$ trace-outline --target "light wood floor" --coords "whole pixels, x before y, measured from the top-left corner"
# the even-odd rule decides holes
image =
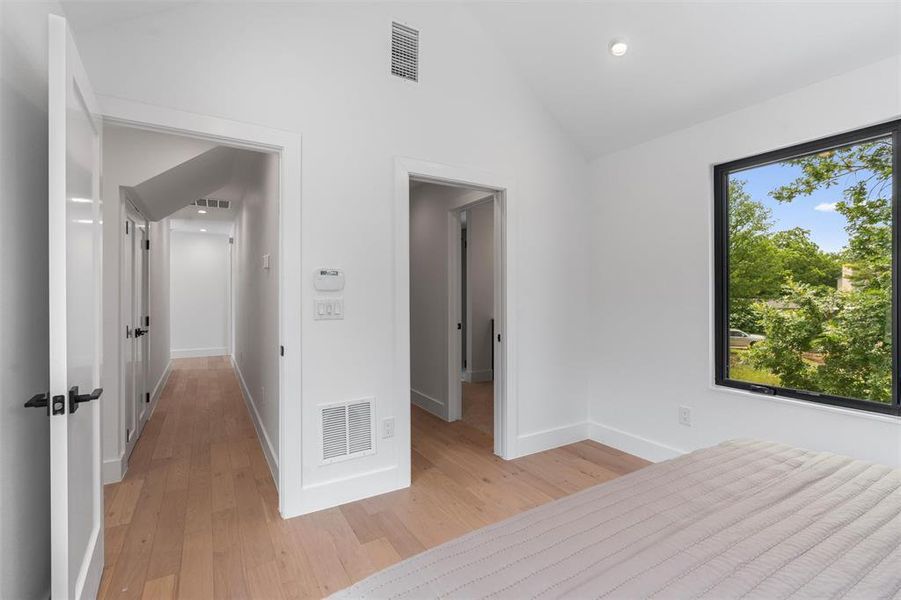
[[[463,410],[462,419],[465,423],[492,437],[494,429],[494,423],[493,382],[464,383],[462,385],[462,406]]]
[[[391,564],[474,529],[644,466],[645,461],[592,442],[584,442],[506,462],[491,454],[491,436],[461,421],[448,424],[416,408],[412,411],[413,483],[410,488],[285,521],[277,512],[277,494],[233,372],[226,359],[178,359],[158,407],[137,444],[125,480],[105,488],[106,520],[106,561],[100,598],[304,598],[325,596]]]

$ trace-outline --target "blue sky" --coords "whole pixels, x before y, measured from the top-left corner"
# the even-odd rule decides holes
[[[844,229],[846,221],[842,215],[834,211],[834,204],[842,199],[843,191],[860,176],[865,176],[868,172],[844,177],[845,181],[825,190],[818,190],[809,196],[800,196],[790,203],[779,203],[770,196],[769,192],[796,179],[801,173],[800,167],[780,163],[776,163],[733,174],[732,178],[746,181],[745,190],[750,193],[753,199],[762,203],[771,210],[775,231],[800,227],[809,230],[811,239],[827,252],[835,252],[840,250],[847,244],[847,235]]]

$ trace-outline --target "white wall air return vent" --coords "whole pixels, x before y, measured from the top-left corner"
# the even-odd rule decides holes
[[[374,399],[364,399],[328,405],[321,408],[322,463],[329,463],[350,458],[374,453]]]
[[[392,27],[391,62],[391,74],[411,81],[418,82],[419,31],[393,21]]]

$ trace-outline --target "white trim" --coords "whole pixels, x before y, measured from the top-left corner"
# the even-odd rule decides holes
[[[127,471],[127,458],[124,451],[117,458],[105,459],[102,464],[102,478],[104,485],[120,482],[124,477]]]
[[[638,435],[592,421],[588,425],[589,439],[653,462],[658,462],[676,457],[686,453],[685,451],[654,441]]]
[[[340,478],[318,482],[303,489],[301,509],[302,515],[328,508],[409,487],[409,482],[405,482],[403,472],[403,465],[397,465]]]
[[[523,435],[518,438],[516,448],[516,458],[574,443],[588,439],[588,422],[581,422]]]
[[[493,379],[493,369],[471,371],[467,369],[463,374],[462,380],[469,383],[474,383],[487,382]]]
[[[295,233],[302,231],[301,168],[302,139],[300,133],[269,128],[257,125],[177,110],[109,96],[99,96],[102,112],[107,120],[123,125],[205,139],[221,144],[261,151],[277,152],[279,156],[280,193],[279,200],[279,341],[286,349],[285,356],[279,358],[279,457],[278,484],[280,513],[286,518],[302,514],[303,475],[302,442],[299,432],[303,431],[302,332],[303,299],[301,237]]]
[[[395,396],[401,402],[397,416],[397,435],[399,478],[408,487],[411,473],[410,426],[409,411],[401,409],[407,405],[411,386],[410,369],[410,245],[409,182],[411,177],[440,183],[494,191],[495,223],[495,298],[496,332],[502,336],[502,343],[495,342],[495,366],[500,375],[495,380],[495,419],[494,452],[503,458],[514,458],[517,438],[516,353],[516,228],[515,203],[508,200],[515,197],[513,181],[507,177],[467,167],[461,167],[401,157],[395,159],[395,245],[394,298]],[[460,377],[458,369],[453,378]]]
[[[171,350],[170,355],[172,359],[203,357],[216,357],[229,355],[228,348],[226,347],[215,347],[211,348],[176,349]]]
[[[162,393],[166,386],[171,375],[172,361],[170,352],[170,358],[163,372],[151,393],[150,412],[148,415],[148,421]]]
[[[462,340],[462,330],[458,325],[463,323],[461,295],[460,290],[462,283],[461,236],[463,227],[462,220],[463,207],[455,207],[448,212],[447,255],[447,291],[448,295],[447,310],[447,405],[445,411],[446,421],[455,421],[461,419],[463,414],[462,399],[462,385],[460,375],[462,364],[461,357],[463,353]]]
[[[275,485],[278,489],[279,482],[278,471],[279,473],[278,461],[278,457],[268,434],[265,428],[239,366],[233,355],[229,355],[230,361],[237,375],[244,400],[256,430],[258,439],[262,442],[261,445]]]
[[[410,393],[410,401],[417,406],[438,417],[444,420],[451,420],[447,414],[447,407],[444,402],[417,390],[411,388]]]

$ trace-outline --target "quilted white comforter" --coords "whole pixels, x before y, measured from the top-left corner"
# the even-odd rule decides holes
[[[650,598],[901,598],[901,471],[866,462],[759,441],[732,441],[652,466],[545,505],[474,532],[399,563],[335,595],[339,598]]]

